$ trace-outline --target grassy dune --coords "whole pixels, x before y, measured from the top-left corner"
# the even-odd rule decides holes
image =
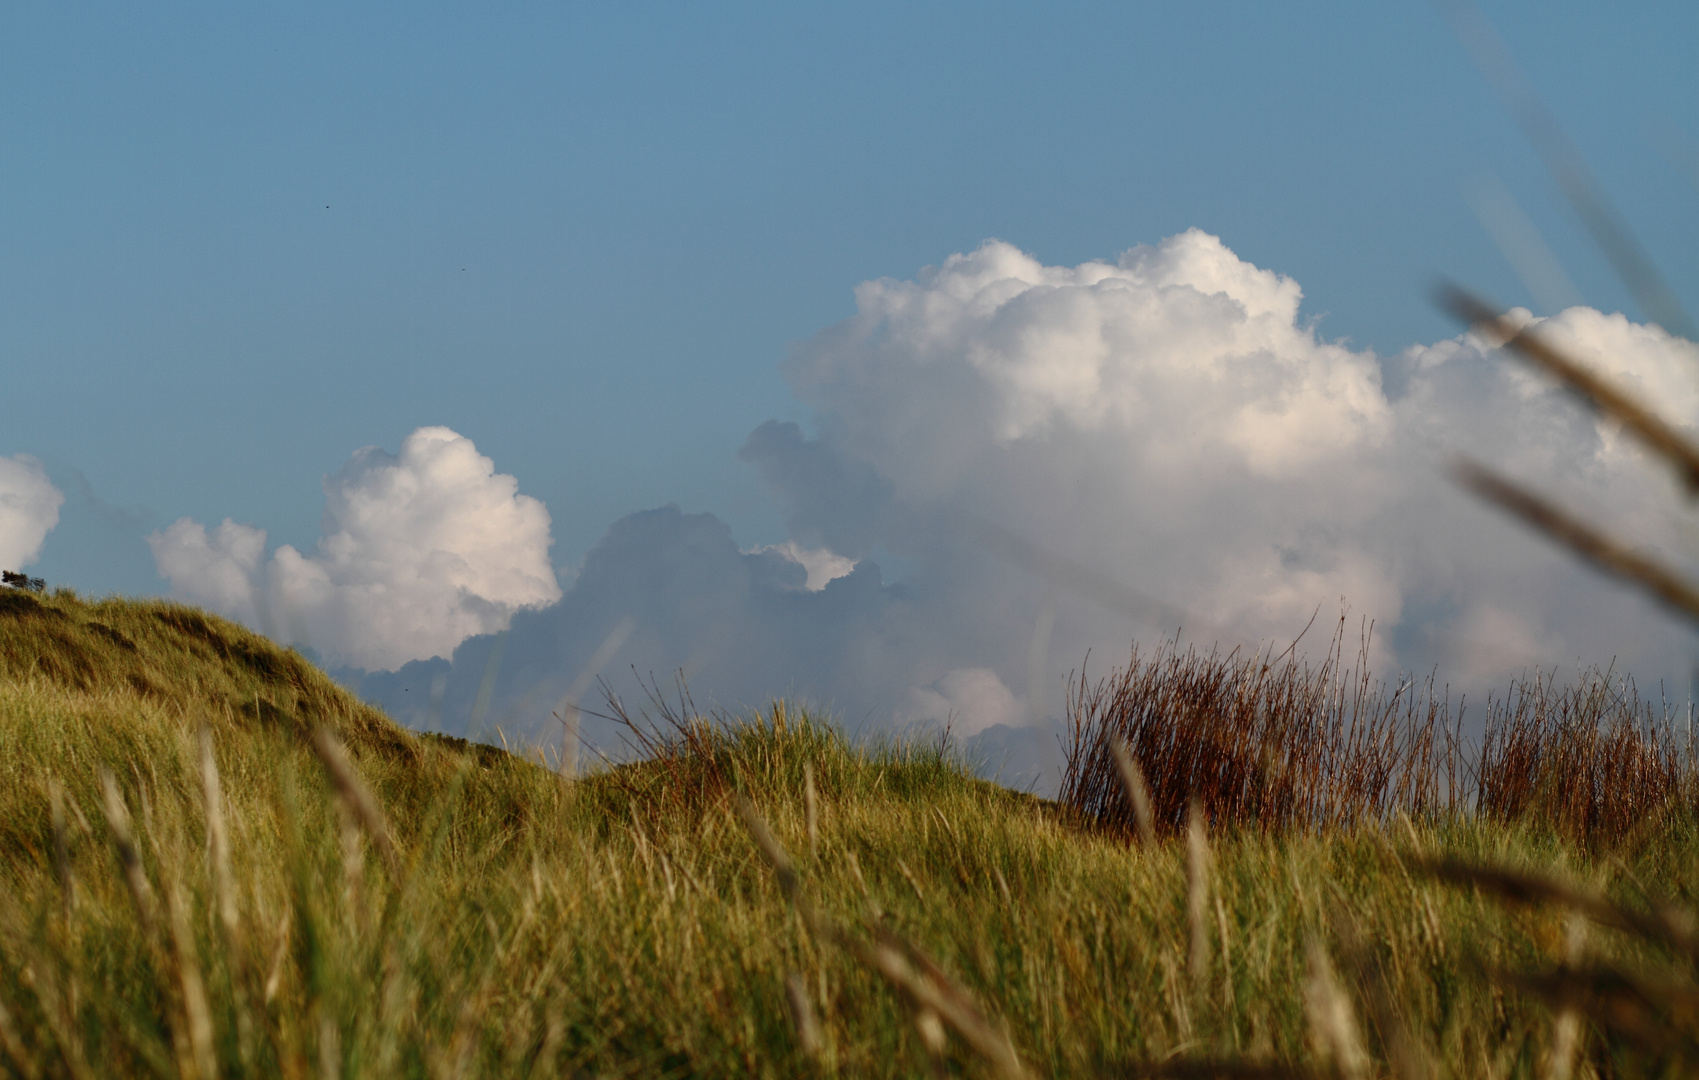
[[[1608,844],[1547,826],[1538,815],[1492,820],[1447,810],[1315,829],[1233,826],[1140,846],[1120,826],[979,781],[936,745],[851,746],[818,718],[781,707],[718,727],[676,717],[647,760],[567,783],[531,759],[403,731],[296,656],[235,625],[177,604],[1,593],[0,609],[0,1062],[14,1076],[694,1076],[1137,1075],[1550,1076],[1576,1050],[1578,1075],[1661,1075],[1690,1062],[1676,991],[1689,985],[1671,947],[1542,905],[1515,906],[1421,870],[1438,858],[1554,871],[1643,912],[1647,894],[1689,899],[1697,846],[1689,813],[1671,808]],[[1493,972],[1537,972],[1591,960],[1666,980],[1653,1012],[1670,1038],[1659,1047],[1583,1012],[1565,1018]],[[751,832],[767,826],[796,876],[794,898]],[[313,742],[320,728],[335,734],[351,765],[341,780]],[[999,1039],[1019,1057],[986,1052]]]

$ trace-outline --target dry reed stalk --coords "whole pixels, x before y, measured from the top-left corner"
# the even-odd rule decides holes
[[[155,933],[157,919],[154,895],[133,836],[129,811],[115,778],[109,770],[102,768],[100,774],[105,801],[104,806],[114,848],[118,856],[135,909],[145,937],[150,942],[156,941]]]
[[[320,1080],[342,1080],[342,1059],[340,1031],[335,1019],[321,1003],[318,1008],[318,1022],[317,1043]]]
[[[1572,1080],[1581,1040],[1581,1013],[1572,1005],[1563,1005],[1557,1011],[1553,1022],[1552,1041],[1544,1074],[1546,1080]],[[1582,963],[1587,923],[1576,913],[1572,912],[1568,921],[1565,966],[1572,969],[1579,968]]]
[[[606,712],[589,714],[615,723],[634,756],[651,762],[667,775],[664,782],[640,789],[626,785],[621,771],[612,771],[610,777],[656,816],[667,808],[690,813],[698,806],[716,799],[731,786],[733,764],[722,755],[724,716],[705,717],[697,710],[680,673],[676,685],[676,700],[667,700],[657,681],[639,682],[657,719],[651,720],[646,712],[634,715],[606,683],[601,683]]]
[[[210,730],[203,724],[199,731],[200,764],[208,856],[219,921],[226,938],[226,945],[233,955],[239,954],[240,924],[234,881],[231,869],[229,840],[223,804],[221,783]]]
[[[1146,848],[1154,848],[1156,841],[1156,833],[1148,786],[1138,765],[1129,752],[1125,740],[1118,736],[1110,740],[1110,750],[1125,792],[1132,809],[1136,828],[1141,841]]]
[[[218,1072],[210,1007],[186,906],[182,899],[180,886],[173,877],[167,876],[163,885],[186,1021],[186,1034],[195,1076],[205,1080],[217,1080]]]
[[[60,989],[55,967],[51,962],[34,963],[37,981],[37,998],[66,1074],[76,1080],[88,1080],[93,1076],[83,1045],[76,1016],[74,987],[68,995]]]
[[[36,1080],[40,1075],[39,1067],[34,1057],[28,1053],[23,1043],[11,1012],[6,1008],[4,1001],[0,999],[0,1045],[20,1075],[29,1080]]]
[[[1187,905],[1189,940],[1189,973],[1194,991],[1201,998],[1207,987],[1210,954],[1208,936],[1209,884],[1208,875],[1210,858],[1203,811],[1200,801],[1193,798],[1188,811],[1187,834]]]
[[[1608,672],[1554,692],[1543,677],[1517,684],[1503,703],[1490,706],[1486,734],[1480,754],[1480,785],[1476,811],[1499,821],[1537,815],[1576,837],[1620,840],[1650,817],[1685,798],[1689,777],[1683,751],[1668,723],[1659,724],[1648,703],[1642,703],[1630,689],[1611,687]]]
[[[209,867],[219,925],[224,946],[222,953],[230,986],[237,1027],[238,1055],[245,1071],[251,1071],[253,1063],[253,1027],[248,998],[246,950],[241,927],[220,778],[210,729],[204,723],[199,730],[200,769]]]
[[[268,1006],[275,1000],[280,990],[290,941],[290,931],[292,927],[292,913],[286,909],[280,920],[277,934],[278,942],[263,989],[263,1001]]]
[[[399,856],[383,813],[353,767],[340,741],[329,729],[321,728],[314,733],[313,746],[324,765],[338,797],[349,813],[357,819],[375,846],[393,877],[399,878],[401,869]]]
[[[1507,782],[1493,795],[1501,803],[1543,803],[1542,809],[1560,807],[1571,826],[1578,812],[1569,798],[1577,780],[1607,779],[1606,784],[1581,786],[1583,831],[1622,835],[1690,787],[1691,745],[1685,762],[1666,739],[1648,738],[1620,720],[1601,738],[1596,725],[1580,730],[1560,720],[1552,739],[1542,701],[1532,719],[1517,712],[1500,742],[1501,763],[1512,767],[1507,776],[1496,776],[1483,752],[1482,775]],[[1479,17],[1460,8],[1459,31],[1502,92],[1604,251],[1637,299],[1678,336],[1693,337],[1693,325],[1626,228],[1594,187],[1584,162]],[[1547,339],[1537,328],[1512,319],[1467,291],[1448,285],[1440,290],[1437,303],[1475,330],[1551,376],[1590,407],[1615,422],[1673,468],[1689,495],[1699,494],[1699,446],[1649,406]],[[1686,618],[1699,620],[1699,588],[1688,578],[1570,514],[1557,505],[1477,463],[1462,460],[1453,466],[1454,477],[1478,496],[1511,514],[1607,573],[1627,581]],[[1559,705],[1571,706],[1567,691]]]
[[[66,819],[64,811],[64,791],[57,778],[50,776],[48,780],[51,824],[53,835],[55,869],[58,877],[62,896],[63,916],[68,926],[76,906],[76,888],[70,861]]]
[[[932,1065],[933,1074],[937,1077],[947,1077],[949,1073],[946,1057],[947,1045],[947,1034],[942,1019],[934,1009],[924,1007],[914,1009],[913,1020],[916,1031]]]
[[[818,804],[812,763],[804,763],[804,792],[805,814],[811,861],[818,859]]]
[[[1363,1044],[1351,1005],[1336,977],[1325,950],[1317,939],[1311,938],[1308,947],[1308,977],[1305,990],[1306,1011],[1315,1037],[1319,1056],[1331,1062],[1343,1080],[1368,1080],[1372,1066]]]
[[[787,1005],[799,1048],[808,1058],[817,1058],[822,1050],[822,1040],[819,1022],[810,1000],[805,982],[801,974],[793,970],[786,975]]]

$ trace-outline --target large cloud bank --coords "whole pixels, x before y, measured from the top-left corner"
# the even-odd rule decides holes
[[[39,462],[26,454],[0,458],[0,568],[16,570],[34,561],[39,554],[46,536],[58,523],[59,510],[65,497],[50,481]]]
[[[1666,481],[1635,447],[1546,382],[1463,337],[1385,359],[1324,340],[1300,318],[1298,283],[1241,261],[1215,237],[1193,230],[1109,262],[1050,268],[1007,244],[991,242],[908,281],[873,281],[857,290],[858,315],[800,348],[785,369],[796,394],[818,414],[816,439],[791,426],[767,425],[745,449],[787,509],[794,536],[855,559],[879,544],[946,576],[984,522],[1165,602],[1111,617],[1077,582],[1053,573],[1047,585],[1085,599],[1057,624],[1057,641],[1074,655],[1125,635],[1128,614],[1145,634],[1178,617],[1194,635],[1252,642],[1293,635],[1314,611],[1344,601],[1382,626],[1381,666],[1443,661],[1485,679],[1525,665],[1630,656],[1662,674],[1681,640],[1645,611],[1450,489],[1437,475],[1444,452],[1468,451],[1607,516],[1615,528],[1674,553],[1682,546],[1665,511],[1676,506]],[[1685,422],[1699,417],[1699,348],[1623,318],[1577,307],[1547,321],[1547,333]],[[1035,602],[1005,570],[952,588],[953,601],[977,608]],[[1000,671],[1018,670],[1012,656],[985,660]]]
[[[1210,624],[1254,638],[1288,631],[1321,602],[1346,595],[1363,608],[1398,617],[1398,589],[1355,539],[1391,496],[1382,466],[1396,430],[1375,357],[1321,342],[1299,322],[1297,283],[1239,261],[1216,239],[1195,230],[1110,263],[1048,268],[1007,244],[989,243],[909,282],[875,281],[858,289],[858,315],[805,347],[786,368],[794,389],[821,417],[817,442],[777,425],[758,431],[745,452],[777,490],[795,533],[852,559],[876,542],[934,560],[969,541],[962,518],[994,522],[1034,542],[1180,603]],[[797,484],[798,461],[831,460],[839,473],[871,478],[821,500],[821,489]]]
[[[415,725],[544,737],[597,660],[617,691],[632,693],[630,674],[685,672],[698,703],[737,707],[792,693],[828,706],[851,726],[947,720],[991,754],[1055,745],[1041,723],[1061,714],[1063,677],[1090,653],[1099,672],[1124,656],[1129,640],[1179,632],[1206,645],[1285,644],[1320,610],[1325,625],[1343,603],[1378,626],[1371,662],[1385,674],[1437,665],[1454,689],[1480,690],[1533,667],[1609,662],[1684,695],[1690,640],[1648,605],[1458,492],[1441,474],[1445,453],[1462,450],[1543,488],[1678,563],[1688,547],[1674,486],[1634,445],[1548,383],[1465,335],[1386,358],[1323,338],[1301,314],[1298,283],[1240,260],[1215,237],[1193,230],[1110,261],[1055,268],[995,241],[904,280],[869,281],[857,290],[857,314],[798,347],[783,369],[797,396],[814,411],[813,429],[772,421],[753,431],[740,454],[765,480],[789,522],[786,544],[742,551],[722,522],[670,508],[637,513],[613,525],[558,605],[515,614],[507,636],[471,636],[447,659],[366,678],[364,690]],[[1618,316],[1575,307],[1543,322],[1544,331],[1687,425],[1699,418],[1699,348]],[[206,547],[228,552],[239,584],[256,557],[233,536],[207,538]],[[615,733],[590,723],[585,733],[605,745]]]
[[[267,561],[265,530],[227,520],[213,530],[186,518],[148,537],[159,572],[170,581],[173,595],[215,609],[290,641],[313,647],[330,663],[380,669],[450,652],[468,636],[503,630],[516,610],[555,602],[561,595],[549,560],[550,518],[541,501],[518,494],[516,478],[495,472],[493,461],[478,453],[472,441],[444,427],[424,427],[408,436],[395,456],[373,446],[357,451],[339,472],[323,481],[326,500],[321,539],[312,555],[281,545]]]

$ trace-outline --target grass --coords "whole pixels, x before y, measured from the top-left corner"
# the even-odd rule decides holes
[[[1612,924],[1609,911],[1657,912],[1649,896],[1693,904],[1695,820],[1679,798],[1632,831],[1578,830],[1531,804],[1499,812],[1389,803],[1376,812],[1262,822],[1228,815],[1188,833],[1175,816],[1152,846],[1131,841],[1106,800],[1096,808],[1049,803],[977,780],[935,743],[852,746],[828,722],[784,705],[742,718],[700,719],[682,702],[644,731],[645,759],[567,783],[536,759],[400,730],[293,654],[219,618],[169,603],[0,592],[0,1061],[12,1076],[1555,1075],[1572,1048],[1581,1074],[1654,1076],[1685,1067],[1681,1017],[1654,1011],[1665,1045],[1646,1041],[1532,976],[1582,970],[1664,974],[1682,988],[1688,955],[1656,936]],[[1509,866],[1523,875],[1458,884],[1444,867]],[[1586,927],[1556,903],[1504,904],[1521,895],[1592,911]],[[1538,893],[1554,874],[1586,897]]]

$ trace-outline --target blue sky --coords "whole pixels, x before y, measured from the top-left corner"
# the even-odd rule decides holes
[[[10,14],[0,56],[0,345],[9,391],[0,401],[5,450],[41,457],[69,499],[37,572],[93,591],[161,589],[140,535],[182,516],[252,522],[304,548],[317,536],[321,478],[359,445],[394,446],[418,424],[445,424],[465,434],[553,511],[556,563],[569,568],[620,513],[669,501],[725,517],[744,544],[782,540],[782,524],[735,449],[765,418],[807,419],[775,371],[791,343],[849,315],[857,282],[913,272],[997,236],[1054,264],[1072,264],[1200,226],[1250,262],[1297,278],[1323,334],[1386,352],[1453,332],[1423,299],[1431,278],[1447,272],[1514,303],[1529,301],[1462,197],[1477,175],[1501,176],[1595,306],[1633,311],[1435,8],[1428,4],[558,5],[498,10],[439,5],[31,5]],[[1683,295],[1699,296],[1698,199],[1652,138],[1662,121],[1694,133],[1696,11],[1686,5],[1488,4],[1485,9]],[[78,473],[109,512],[99,516],[75,487]]]
[[[1695,426],[1694,346],[1649,330],[1435,4],[1417,3],[670,5],[31,5],[9,13],[0,66],[0,548],[31,550],[11,526],[65,499],[30,572],[90,593],[174,593],[386,678],[365,688],[398,712],[428,696],[443,726],[465,731],[476,690],[507,650],[494,708],[537,725],[600,664],[687,671],[701,697],[735,705],[795,691],[862,719],[968,716],[970,729],[1011,731],[1060,713],[1060,678],[1080,662],[1185,626],[1203,642],[1289,640],[1310,613],[1344,602],[1379,626],[1376,664],[1489,684],[1534,665],[1609,662],[1677,687],[1694,651],[1687,632],[1471,503],[1439,479],[1438,454],[1457,447],[1486,456],[1697,569],[1665,481],[1609,432],[1467,341],[1426,297],[1442,274],[1547,316],[1473,209],[1484,191],[1530,221],[1587,304],[1552,321],[1553,334]],[[1699,304],[1699,7],[1485,2],[1481,8],[1681,298]]]

